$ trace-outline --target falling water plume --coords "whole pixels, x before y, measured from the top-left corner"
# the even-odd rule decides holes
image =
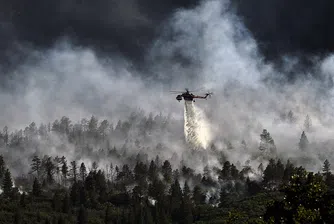
[[[205,117],[203,112],[197,107],[194,105],[192,101],[185,101],[184,118],[184,130],[186,142],[193,148],[196,149],[201,149],[201,148],[205,149],[209,146],[210,138],[209,125]]]

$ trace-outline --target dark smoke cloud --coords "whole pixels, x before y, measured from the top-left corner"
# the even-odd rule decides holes
[[[12,68],[27,58],[28,54],[21,46],[42,49],[50,48],[61,38],[66,37],[79,46],[91,47],[100,53],[116,53],[128,59],[140,68],[151,66],[144,63],[145,56],[152,44],[161,34],[169,17],[177,10],[184,8],[190,8],[199,4],[199,0],[160,1],[148,0],[98,0],[94,1],[80,0],[62,0],[58,1],[44,0],[25,1],[21,0],[0,1],[0,60],[2,61],[1,72],[6,73],[5,69]],[[299,0],[287,1],[272,0],[250,1],[231,0],[232,5],[255,39],[261,52],[268,61],[272,62],[285,73],[290,80],[310,69],[310,65],[319,60],[314,56],[323,56],[333,51],[334,47],[333,39],[334,35],[331,25],[333,18],[333,2],[329,0],[318,2],[309,0],[303,1]],[[294,63],[290,70],[286,71],[286,55],[298,57],[298,63]],[[176,54],[175,58],[180,61],[181,59],[187,61]]]
[[[91,47],[103,53],[117,53],[136,62],[140,61],[151,41],[156,37],[156,33],[161,23],[176,9],[194,5],[197,1],[184,0],[178,1],[169,1],[165,0],[161,1],[145,0],[141,1],[135,0],[99,0],[95,1],[79,0],[62,0],[58,1],[46,0],[33,0],[28,2],[20,0],[0,1],[0,30],[1,34],[0,41],[1,59],[4,60],[16,53],[17,60],[10,59],[6,61],[15,64],[21,58],[25,58],[17,47],[17,43],[28,45],[35,48],[44,49],[50,47],[61,38],[66,37],[78,45]]]
[[[296,64],[295,69],[310,68],[310,65],[314,63],[313,56],[324,56],[334,50],[334,32],[332,26],[332,22],[334,18],[333,10],[334,8],[334,2],[329,0],[318,1],[306,0],[264,0],[256,1],[252,0],[246,1],[234,0],[233,3],[239,16],[241,17],[246,26],[251,32],[257,41],[261,51],[265,56],[267,60],[272,60],[283,63],[282,55],[294,55],[300,59],[300,63]]]

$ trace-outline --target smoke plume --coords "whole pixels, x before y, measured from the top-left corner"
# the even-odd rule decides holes
[[[284,160],[291,159],[296,163],[306,166],[317,171],[325,158],[334,163],[334,156],[331,149],[334,145],[331,139],[334,125],[332,80],[333,76],[334,55],[330,55],[324,59],[313,58],[314,66],[309,70],[297,72],[300,79],[293,83],[287,82],[286,75],[300,61],[298,57],[284,56],[283,70],[277,70],[274,65],[266,61],[259,49],[260,45],[232,9],[229,0],[206,0],[191,8],[177,10],[166,19],[152,45],[146,46],[144,61],[145,72],[139,69],[129,60],[117,52],[101,55],[95,48],[79,44],[72,38],[59,39],[47,48],[37,48],[18,41],[19,46],[27,57],[5,74],[10,78],[7,82],[7,90],[0,91],[1,109],[0,125],[14,132],[34,122],[38,124],[51,122],[64,116],[68,116],[74,124],[93,115],[101,120],[108,119],[115,128],[119,120],[130,119],[133,111],[140,111],[147,117],[170,118],[162,131],[149,133],[143,137],[140,122],[134,121],[130,129],[131,139],[119,139],[116,135],[111,138],[112,146],[128,148],[127,153],[137,154],[141,150],[146,152],[152,159],[158,154],[167,159],[177,157],[173,162],[178,166],[181,160],[197,171],[202,171],[205,166],[221,166],[211,148],[224,154],[228,160],[241,166],[249,161],[253,168],[258,166],[260,135],[264,128],[268,130],[276,145],[278,157]],[[29,156],[37,152],[53,155],[61,153],[71,159],[80,159],[88,162],[93,160],[89,155],[83,156],[68,141],[53,135],[51,145],[39,140],[37,149],[32,147],[23,152],[4,151],[23,172],[30,165]],[[172,89],[185,89],[203,87],[207,90],[213,91],[215,95],[203,103],[185,103],[184,108],[167,92]],[[304,121],[307,114],[312,121],[312,129],[306,133],[310,143],[309,151],[303,152],[297,147],[304,127]],[[185,137],[191,144],[206,150],[190,158],[186,156],[189,152],[183,141]],[[151,21],[140,15],[138,23],[147,26]],[[135,138],[141,143],[135,147]],[[95,146],[93,151],[98,151],[100,146]],[[85,14],[79,14],[89,21]],[[131,20],[126,20],[127,24],[132,24]],[[115,161],[122,163],[121,158]]]

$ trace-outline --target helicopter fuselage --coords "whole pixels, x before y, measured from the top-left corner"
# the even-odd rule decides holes
[[[200,96],[196,96],[191,93],[184,93],[180,95],[177,95],[176,99],[180,102],[182,99],[182,98],[186,101],[191,101],[195,102],[194,98],[199,98],[206,99],[207,95],[204,97]]]
[[[176,96],[176,100],[180,101],[179,102],[183,99],[182,98],[186,101],[191,101],[195,102],[194,98],[207,99],[207,97],[212,95],[212,93],[206,93],[205,96],[201,96],[195,95],[191,93],[190,93],[188,89],[187,88],[185,93],[184,91],[183,93]]]

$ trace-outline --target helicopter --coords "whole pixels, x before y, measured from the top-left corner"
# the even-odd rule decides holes
[[[211,92],[206,93],[205,96],[201,96],[195,95],[189,92],[196,92],[194,91],[189,91],[188,88],[185,88],[186,92],[178,91],[169,91],[174,94],[177,93],[182,93],[176,96],[176,100],[180,101],[179,102],[183,99],[182,98],[186,101],[191,101],[195,102],[195,98],[203,99],[207,99],[208,95],[210,98],[212,94],[213,96],[213,93]]]

